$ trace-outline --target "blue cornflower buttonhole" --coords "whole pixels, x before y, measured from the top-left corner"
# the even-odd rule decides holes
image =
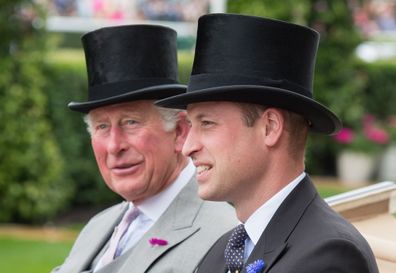
[[[265,264],[264,260],[260,259],[258,260],[257,260],[252,263],[247,265],[246,267],[247,273],[260,273],[265,268]]]

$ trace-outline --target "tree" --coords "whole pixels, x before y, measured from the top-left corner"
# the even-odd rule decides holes
[[[44,12],[35,1],[12,1],[1,1],[0,8],[0,116],[0,204],[1,210],[0,221],[36,222],[43,221],[51,217],[63,207],[69,196],[72,186],[63,184],[62,176],[64,168],[64,163],[46,113],[47,101],[46,95],[43,89],[45,78],[43,71],[44,54],[47,47],[46,33],[43,29]]]

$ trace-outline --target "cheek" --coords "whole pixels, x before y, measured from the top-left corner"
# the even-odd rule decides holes
[[[106,153],[106,149],[104,145],[99,141],[95,140],[91,140],[91,143],[95,158],[100,169],[104,168],[105,164]]]
[[[219,153],[223,153],[223,164],[234,173],[238,174],[241,172],[245,172],[247,167],[251,164],[257,162],[250,162],[255,158],[255,154],[258,154],[253,140],[248,137],[248,135],[242,136],[233,135],[223,140],[224,141],[222,146],[218,148]]]
[[[152,154],[155,157],[159,157],[164,154],[169,155],[173,154],[173,153],[175,146],[175,142],[172,138],[170,134],[148,134],[143,137],[139,138],[135,143],[136,143],[136,147],[140,147],[140,150],[143,151],[148,154]]]
[[[136,137],[136,136],[132,139],[130,139],[129,143],[134,145],[130,145],[136,152],[142,154],[146,157],[154,153],[155,153],[156,148],[160,148],[160,139],[157,138],[151,134],[147,134]]]

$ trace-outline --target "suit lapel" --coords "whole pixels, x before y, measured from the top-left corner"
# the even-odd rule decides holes
[[[197,197],[197,185],[192,179],[182,190],[164,213],[153,226],[132,249],[124,254],[129,256],[128,260],[123,266],[121,272],[130,272],[131,267],[136,272],[144,272],[162,255],[169,250],[182,242],[199,230],[199,226],[193,226],[194,221],[198,213],[203,201]],[[162,239],[168,242],[166,246],[151,246],[149,240],[154,237]]]
[[[225,263],[224,254],[225,248],[229,238],[231,236],[232,230],[219,237],[221,238],[215,243],[202,260],[198,266],[196,273],[205,273],[212,272],[221,273],[225,273],[227,272]]]
[[[100,225],[94,222],[90,224],[93,227],[89,229],[89,232],[81,236],[81,241],[79,242],[79,246],[84,248],[83,255],[78,255],[72,259],[76,261],[70,265],[70,269],[65,263],[64,272],[75,271],[75,270],[82,271],[88,269],[95,258],[109,239],[115,227],[118,223],[123,214],[127,208],[127,203],[125,202],[111,209],[115,212],[109,212],[106,219],[101,219]],[[76,253],[80,253],[78,250]]]
[[[261,260],[265,261],[265,265],[263,273],[264,272],[268,272],[268,271],[272,266],[277,259],[279,257],[280,257],[284,250],[285,252],[287,248],[287,243],[281,243],[279,246],[272,250],[267,252],[260,252],[258,249],[257,252],[255,247],[255,249],[249,257],[241,273],[246,273],[246,266],[256,261],[261,259]]]
[[[307,175],[291,193],[285,200],[276,212],[253,250],[247,261],[246,265],[253,263],[255,261],[260,259],[264,260],[266,265],[264,269],[263,273],[268,272],[270,269],[276,262],[287,250],[287,240],[303,215],[306,209],[318,193],[317,192],[310,179]],[[241,272],[246,273],[246,268]]]

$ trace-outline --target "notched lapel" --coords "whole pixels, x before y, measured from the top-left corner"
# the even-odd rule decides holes
[[[146,270],[162,256],[167,252],[181,243],[197,232],[198,232],[199,228],[188,228],[181,230],[174,230],[167,232],[162,233],[158,233],[152,237],[156,237],[168,241],[167,245],[161,246],[157,245],[153,246],[149,243],[150,238],[144,237],[143,239],[136,248],[136,250],[133,255],[133,260],[136,260],[135,266],[140,269],[136,272],[146,272]]]
[[[168,251],[175,247],[194,234],[199,231],[200,227],[193,225],[196,218],[202,205],[203,201],[198,198],[196,192],[196,184],[191,180],[182,190],[162,216],[158,220],[154,225],[131,250],[124,254],[130,256],[120,272],[130,272],[132,267],[134,272],[145,272],[149,268],[161,257]],[[148,242],[152,238],[157,238],[168,241],[167,245],[161,246],[153,246]]]
[[[269,252],[259,255],[261,254],[257,251],[252,253],[246,263],[241,273],[246,273],[246,268],[249,264],[253,263],[258,260],[262,260],[265,262],[265,266],[262,272],[263,273],[268,272],[268,271],[277,260],[282,257],[283,253],[287,250],[287,243],[284,243],[279,246],[273,250]]]
[[[293,231],[303,215],[306,209],[315,197],[317,193],[310,179],[307,175],[293,191],[289,195],[278,209],[269,223],[250,256],[246,265],[254,262],[259,259],[263,259],[266,264],[263,272],[267,272],[274,264],[287,250],[287,241],[290,235]],[[246,272],[245,269],[241,272]]]
[[[212,247],[204,257],[199,264],[196,270],[197,273],[206,273],[210,272],[223,273],[227,273],[224,256],[224,251],[229,238],[232,232],[232,230],[231,230],[219,238],[218,240]]]
[[[120,220],[122,216],[128,205],[127,202],[124,202],[119,205],[109,209],[112,211],[107,212],[106,216],[95,219],[90,223],[90,227],[78,243],[78,248],[75,252],[77,257],[70,257],[70,261],[74,261],[73,264],[65,263],[62,267],[62,271],[60,272],[81,271],[86,270],[91,264],[102,249],[110,237],[113,231],[115,226]],[[81,255],[82,252],[85,255]]]

